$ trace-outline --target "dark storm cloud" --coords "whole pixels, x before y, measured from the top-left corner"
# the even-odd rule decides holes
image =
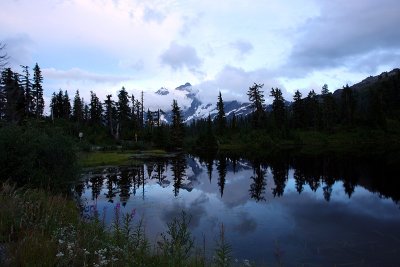
[[[175,42],[172,42],[169,47],[160,57],[162,63],[171,67],[172,69],[177,70],[182,69],[186,67],[190,70],[194,70],[201,65],[201,61],[197,54],[197,53],[194,47],[187,45],[180,45]]]
[[[396,0],[386,0],[382,1],[370,0],[359,0],[355,1],[339,0],[337,1],[324,1],[321,8],[320,16],[310,20],[303,26],[293,47],[288,66],[301,69],[305,71],[314,69],[334,67],[346,65],[348,61],[355,62],[360,56],[377,53],[393,53],[400,50],[400,36],[398,28],[400,24],[400,18],[399,14],[400,6],[400,1]],[[374,63],[381,64],[385,64],[391,57],[380,57],[379,61]]]

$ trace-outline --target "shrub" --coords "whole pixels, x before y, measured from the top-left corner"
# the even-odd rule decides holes
[[[4,180],[8,180],[20,186],[40,187],[58,191],[66,191],[70,182],[76,178],[78,173],[77,166],[76,152],[74,148],[74,144],[67,137],[56,131],[48,129],[42,129],[31,127],[8,126],[0,129],[0,179]]]

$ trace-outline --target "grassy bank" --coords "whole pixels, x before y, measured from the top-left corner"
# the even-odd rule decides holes
[[[127,165],[143,163],[142,161],[145,159],[154,158],[163,158],[170,157],[176,155],[173,153],[168,153],[164,150],[156,149],[148,150],[141,151],[137,150],[125,151],[102,151],[84,152],[80,152],[78,156],[79,164],[84,168],[101,166],[116,165]]]

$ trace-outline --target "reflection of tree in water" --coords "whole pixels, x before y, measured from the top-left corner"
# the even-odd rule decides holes
[[[237,165],[239,161],[240,157],[236,154],[235,153],[230,155],[227,157],[231,160],[232,164],[233,172],[235,174],[237,171]]]
[[[155,163],[153,162],[148,162],[146,163],[147,175],[148,179],[152,179],[152,174],[154,170],[155,166]]]
[[[220,154],[219,159],[217,165],[218,175],[219,173],[218,184],[221,197],[222,198],[224,190],[226,174],[227,172],[227,166],[226,157],[221,155]]]
[[[272,192],[275,198],[277,196],[282,196],[286,185],[286,182],[288,178],[288,171],[289,167],[286,163],[285,161],[281,160],[282,161],[277,161],[271,164],[271,170],[273,177],[275,185],[275,188],[272,189]]]
[[[173,176],[174,182],[174,197],[178,196],[179,192],[180,187],[181,189],[182,184],[182,180],[185,175],[186,175],[185,170],[186,172],[186,160],[184,155],[182,154],[177,155],[179,156],[174,157],[171,161],[171,168]]]
[[[107,193],[105,193],[105,196],[108,200],[108,202],[113,203],[113,200],[116,195],[116,188],[113,186],[117,184],[117,180],[118,180],[117,176],[115,173],[111,173],[111,174],[106,175],[107,179],[106,183]]]
[[[208,173],[210,184],[212,179],[213,165],[214,162],[213,158],[209,157],[211,158],[207,158],[206,164],[207,168],[207,175]]]
[[[155,173],[152,178],[155,179],[157,179],[158,183],[161,185],[166,177],[167,177],[164,173],[166,169],[167,163],[167,161],[163,161],[159,160],[161,161],[157,161],[155,165]]]
[[[294,174],[295,184],[296,190],[299,194],[304,190],[304,186],[306,183],[306,179],[304,175],[299,169],[295,169]]]
[[[117,184],[120,190],[119,196],[120,198],[120,202],[121,202],[123,206],[125,206],[130,197],[131,179],[132,174],[129,170],[128,168],[124,168],[120,169],[120,174]]]
[[[83,182],[78,182],[74,187],[74,191],[76,192],[79,197],[81,197],[84,191],[85,185],[85,183]]]
[[[251,198],[255,199],[257,202],[260,201],[265,201],[265,196],[264,198],[266,183],[267,185],[265,178],[266,171],[264,170],[259,162],[255,162],[251,165],[253,165],[253,174],[254,175],[249,178],[253,180],[253,182],[250,186],[250,190],[249,190]]]
[[[93,200],[97,199],[101,191],[103,184],[103,177],[100,175],[95,175],[91,177],[90,180],[89,180],[92,186],[92,200]]]

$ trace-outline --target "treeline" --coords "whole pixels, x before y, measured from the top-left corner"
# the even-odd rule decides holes
[[[5,125],[9,124],[16,125],[23,125],[31,119],[38,119],[62,128],[69,134],[77,137],[80,132],[86,141],[93,144],[100,143],[112,143],[126,141],[130,141],[132,146],[143,146],[144,143],[167,149],[183,148],[184,130],[183,118],[180,107],[175,99],[172,104],[172,112],[171,121],[168,125],[162,117],[166,114],[161,110],[152,111],[144,108],[143,91],[140,98],[128,94],[124,87],[118,92],[117,100],[112,99],[112,95],[107,95],[105,100],[101,101],[97,96],[95,92],[91,91],[89,103],[85,102],[77,90],[71,102],[68,92],[60,89],[58,93],[54,92],[51,98],[49,116],[44,116],[43,79],[40,68],[37,63],[33,69],[33,78],[31,78],[28,66],[22,66],[22,74],[15,72],[8,67],[1,72],[0,87],[0,124]]]
[[[287,140],[299,138],[295,133],[302,132],[317,132],[327,134],[331,134],[359,129],[363,131],[374,130],[386,132],[400,129],[400,70],[396,69],[389,73],[382,73],[374,82],[353,88],[347,85],[334,93],[330,92],[326,83],[319,94],[312,89],[305,97],[298,89],[294,94],[290,102],[284,98],[281,89],[273,88],[269,91],[269,95],[273,100],[271,105],[266,105],[263,84],[255,84],[248,89],[247,93],[253,112],[247,117],[238,117],[234,114],[227,119],[224,109],[224,104],[220,92],[217,101],[217,113],[212,121],[211,116],[206,119],[193,121],[188,128],[188,133],[193,138],[192,142],[198,148],[217,147],[219,142],[231,144],[239,143],[244,144],[269,145],[276,140]]]
[[[296,133],[310,131],[329,134],[357,129],[388,131],[399,128],[400,108],[400,73],[399,69],[381,75],[372,82],[351,87],[347,85],[333,93],[324,84],[319,94],[312,89],[305,97],[298,89],[294,94],[292,99],[286,100],[280,88],[272,88],[268,94],[273,100],[271,105],[266,105],[263,84],[255,83],[248,89],[247,93],[253,112],[247,116],[238,116],[225,113],[223,97],[220,91],[217,100],[217,116],[193,121],[190,125],[184,125],[182,112],[175,99],[172,104],[172,115],[167,124],[165,111],[145,109],[143,93],[138,97],[128,93],[123,86],[114,100],[112,95],[107,95],[105,100],[100,100],[95,92],[91,91],[89,102],[85,102],[77,89],[72,101],[67,90],[60,90],[52,95],[49,116],[44,117],[43,80],[40,68],[36,63],[32,78],[28,66],[22,66],[22,74],[13,71],[8,67],[1,72],[0,87],[0,124],[23,124],[32,119],[40,119],[62,128],[69,134],[77,139],[79,134],[83,133],[83,140],[91,144],[100,145],[122,143],[131,148],[146,148],[155,147],[167,149],[177,149],[185,147],[205,149],[218,148],[222,144],[251,144],[257,147],[267,146],[279,140],[293,140],[297,138]]]
[[[0,122],[7,122],[15,124],[19,124],[28,118],[42,118],[44,110],[43,87],[42,88],[43,79],[40,68],[37,63],[33,69],[33,79],[30,78],[29,66],[21,66],[23,74],[15,72],[9,68],[4,69],[1,73],[0,84]]]

